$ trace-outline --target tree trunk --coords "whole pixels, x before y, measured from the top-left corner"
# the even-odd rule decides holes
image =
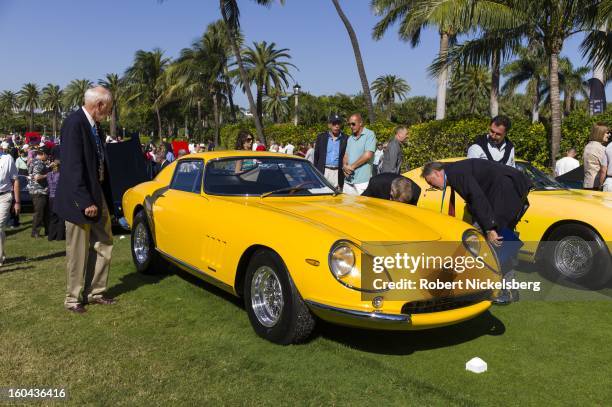
[[[440,74],[438,78],[437,90],[436,113],[436,120],[441,120],[445,118],[446,97],[448,72],[449,69],[447,65]],[[440,33],[440,47],[439,52],[441,56],[446,54],[448,50],[449,44],[449,35],[446,33]]]
[[[116,109],[114,105],[113,105],[111,113],[110,124],[110,135],[114,140],[116,137]]]
[[[188,127],[188,114],[185,114],[184,121],[184,132],[185,136],[189,141],[190,139],[190,137]]]
[[[233,93],[231,83],[229,77],[227,66],[225,67],[224,68],[224,78],[230,109],[230,115],[232,122],[236,122],[237,121],[236,112],[236,108],[233,101]]]
[[[261,143],[266,144],[262,124],[257,114],[255,103],[249,84],[247,73],[244,66],[240,51],[234,33],[234,28],[230,26],[227,16],[223,7],[221,7],[221,13],[226,29],[226,33],[234,53],[239,70],[242,82],[245,84],[245,91],[249,103],[249,107],[255,123],[257,136]]]
[[[499,97],[500,77],[500,62],[501,56],[499,51],[495,51],[493,54],[491,64],[491,78],[490,101],[490,111],[491,117],[496,117],[499,113],[499,102],[498,95]]]
[[[197,105],[198,124],[198,126],[203,127],[202,115],[201,108],[201,102],[202,101],[198,100]]]
[[[160,112],[159,108],[155,108],[156,116],[157,116],[158,132],[158,140],[162,141],[162,124]]]
[[[572,106],[572,99],[571,95],[568,95],[567,92],[564,92],[564,99],[563,103],[564,107],[564,116],[568,116],[570,114]]]
[[[560,96],[558,70],[558,64],[559,52],[552,51],[550,59],[550,88],[551,110],[551,126],[552,130],[551,139],[551,165],[553,169],[560,149],[561,129],[561,115]]]
[[[256,104],[257,115],[261,123],[262,121],[263,123],[263,92],[262,87],[258,83],[257,87]]]
[[[30,110],[29,119],[29,131],[33,131],[33,124],[34,110],[31,106]]]
[[[365,100],[368,111],[368,116],[370,123],[374,123],[375,119],[375,115],[369,86],[358,41],[354,30],[350,22],[344,13],[339,4],[338,0],[331,0],[338,14],[345,26],[351,42],[355,56],[356,63],[362,85]]]
[[[538,79],[535,84],[535,88],[534,93],[532,104],[532,123],[536,123],[539,122],[539,108],[541,95],[540,94],[540,82]]]
[[[216,92],[212,94],[213,103],[214,125],[215,126],[214,133],[214,141],[215,145],[218,145],[219,139],[220,128],[219,111],[219,105]]]
[[[55,139],[57,136],[57,117],[58,115],[56,111],[54,109],[53,114],[53,119],[52,123],[53,127],[53,135]]]

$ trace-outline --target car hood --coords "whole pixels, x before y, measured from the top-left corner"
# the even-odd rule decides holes
[[[372,198],[357,196],[342,195],[337,196],[274,198],[257,199],[249,203],[274,211],[297,217],[324,225],[361,242],[368,241],[428,241],[440,240],[442,237],[439,231],[442,226],[437,225],[440,221],[437,214],[409,205]],[[428,216],[434,218],[433,222],[428,222]]]
[[[549,198],[560,199],[565,199],[572,202],[572,205],[585,205],[589,206],[593,205],[597,208],[612,208],[612,194],[595,191],[581,190],[550,190],[546,191],[532,191],[529,196],[537,195],[545,199]]]

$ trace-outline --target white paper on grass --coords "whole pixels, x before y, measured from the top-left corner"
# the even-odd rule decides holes
[[[479,357],[475,357],[471,359],[466,363],[466,370],[476,373],[482,373],[486,371],[487,371],[487,363]]]

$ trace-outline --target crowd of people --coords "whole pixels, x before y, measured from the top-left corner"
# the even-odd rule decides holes
[[[7,226],[12,228],[20,226],[19,216],[21,209],[21,190],[27,191],[33,208],[33,216],[31,230],[31,238],[38,238],[46,236],[50,240],[64,240],[65,236],[63,221],[52,210],[52,204],[59,179],[59,172],[60,162],[58,140],[44,136],[40,138],[33,137],[28,140],[19,135],[12,134],[0,139],[0,153],[3,158],[0,162],[0,171],[3,185],[0,192],[7,193],[6,202],[11,201],[8,207],[2,209],[2,216],[6,218],[3,229]],[[9,190],[13,194],[8,194]]]

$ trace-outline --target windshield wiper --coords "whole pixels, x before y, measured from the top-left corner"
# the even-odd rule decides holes
[[[304,190],[309,190],[305,186],[313,183],[313,181],[307,181],[294,186],[287,187],[276,190],[270,191],[262,194],[260,198],[264,198],[270,196],[270,195],[285,192],[291,192],[291,193]]]

